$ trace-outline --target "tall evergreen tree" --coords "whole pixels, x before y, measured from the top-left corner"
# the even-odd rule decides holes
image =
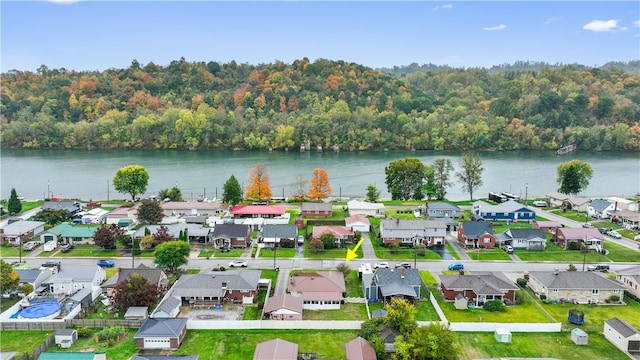
[[[237,178],[232,174],[223,186],[223,194],[222,203],[234,205],[239,203],[242,199],[242,190]]]
[[[13,215],[21,212],[22,208],[22,205],[19,199],[16,191],[15,188],[12,188],[9,200],[8,199],[7,209],[10,215]]]

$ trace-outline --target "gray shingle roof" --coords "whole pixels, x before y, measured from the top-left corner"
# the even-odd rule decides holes
[[[592,208],[596,211],[602,212],[603,211],[607,209],[611,204],[610,202],[605,200],[599,199],[595,199],[591,201],[590,206]]]
[[[297,227],[294,225],[264,225],[261,234],[262,237],[271,238],[275,238],[276,236],[279,238],[297,238]]]
[[[54,283],[60,279],[70,279],[76,282],[88,282],[92,281],[95,277],[97,271],[99,271],[99,267],[96,265],[75,265],[68,264],[61,266],[59,272],[55,275],[43,282],[49,284]]]
[[[214,229],[212,236],[215,238],[243,238],[249,235],[249,228],[247,225],[237,224],[217,224]]]
[[[147,318],[135,335],[134,338],[154,337],[178,337],[186,326],[188,318],[165,318],[163,319]]]
[[[32,269],[26,270],[28,269],[16,269],[16,271],[20,278],[20,282],[23,283],[29,283],[33,284],[43,270]]]
[[[532,239],[537,238],[546,239],[543,229],[526,229],[514,228],[512,229],[508,229],[505,233],[514,239]]]
[[[103,282],[102,288],[106,288],[115,286],[120,283],[128,279],[130,279],[133,274],[136,274],[148,280],[150,284],[154,284],[155,285],[160,283],[160,279],[163,278],[162,285],[167,285],[167,279],[162,277],[163,270],[144,267],[140,267],[138,268],[120,268],[118,273],[111,277],[104,283]]]
[[[167,297],[158,305],[154,311],[154,313],[161,311],[166,312],[164,313],[169,314],[181,304],[181,300],[178,298],[172,296],[168,296],[170,297]]]
[[[639,332],[632,326],[623,320],[616,317],[604,321],[608,324],[614,329],[621,335],[627,338],[634,335]]]
[[[415,269],[393,269],[384,268],[376,270],[374,276],[375,280],[378,285],[383,296],[404,295],[415,297],[419,296],[416,292],[415,287],[419,287],[423,284],[419,274],[419,270]],[[402,276],[403,272],[402,270],[404,270],[404,277]]]
[[[385,230],[421,230],[427,227],[427,220],[416,220],[394,219],[389,220],[381,220],[381,224],[382,224]]]
[[[490,223],[483,221],[469,221],[465,222],[461,222],[463,227],[465,236],[470,237],[478,237],[483,234],[486,233],[493,235],[494,233],[493,229],[491,228]]]
[[[502,273],[482,272],[475,272],[468,275],[441,275],[440,277],[441,281],[446,288],[450,290],[462,291],[465,290],[473,290],[474,294],[485,295],[501,295],[510,290],[516,290],[519,288],[507,279]]]
[[[172,295],[182,297],[219,297],[224,296],[225,290],[222,289],[223,282],[226,283],[226,289],[230,291],[233,290],[243,290],[248,291],[257,289],[259,279],[261,272],[260,270],[230,270],[222,272],[214,272],[202,274],[190,274],[182,275],[172,288]]]
[[[438,202],[434,203],[427,203],[426,205],[427,209],[432,210],[444,210],[442,211],[450,210],[448,211],[456,210],[460,211],[460,207],[456,205],[444,202]]]
[[[332,211],[332,204],[330,203],[316,202],[304,202],[300,204],[302,212],[303,211]]]
[[[556,273],[552,271],[535,271],[530,272],[530,276],[535,279],[549,289],[582,289],[623,290],[623,286],[617,282],[593,272],[571,271],[560,271]]]
[[[636,266],[634,266],[622,269],[616,272],[619,275],[640,275],[640,265]]]

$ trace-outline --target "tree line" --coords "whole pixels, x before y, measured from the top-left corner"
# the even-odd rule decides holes
[[[257,65],[209,62],[189,62],[182,58],[165,66],[149,63],[144,65],[134,60],[128,68],[99,71],[78,71],[40,66],[36,72],[14,70],[1,74],[0,109],[2,146],[19,148],[100,149],[182,149],[203,150],[226,149],[298,149],[302,146],[358,151],[375,150],[526,150],[555,149],[571,143],[587,150],[640,150],[640,63],[612,64],[600,68],[572,65],[521,64],[497,69],[474,68],[462,69],[435,66],[411,67],[411,71],[381,71],[353,63],[320,59],[312,62],[305,58],[287,64],[283,62]]]

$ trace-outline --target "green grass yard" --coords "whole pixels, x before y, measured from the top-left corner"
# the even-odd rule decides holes
[[[368,319],[368,315],[366,309],[365,303],[344,303],[339,310],[303,310],[303,320],[361,320],[363,321]]]
[[[501,248],[496,248],[486,249],[483,248],[479,249],[474,249],[466,252],[472,260],[483,260],[481,261],[490,260],[503,260],[510,261],[511,259],[509,255]]]
[[[275,253],[276,258],[291,258],[295,257],[297,250],[298,249],[292,248],[278,248],[274,251],[273,249],[269,248],[262,248],[261,250],[260,248],[259,258],[273,258]]]

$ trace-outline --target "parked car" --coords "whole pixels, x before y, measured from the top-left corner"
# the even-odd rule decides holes
[[[299,246],[304,245],[304,237],[303,235],[299,235],[297,238],[297,242]]]
[[[620,233],[619,233],[615,230],[610,230],[606,232],[606,235],[610,236],[617,239],[621,239],[622,237]]]
[[[54,268],[60,265],[60,261],[52,260],[50,260],[45,262],[41,265],[40,270],[42,270]]]
[[[114,261],[110,260],[100,259],[102,260],[98,260],[97,265],[101,267],[114,267]]]
[[[462,270],[464,269],[464,265],[461,263],[453,263],[448,265],[448,270]]]
[[[411,263],[407,262],[400,262],[395,264],[395,268],[401,268],[410,269],[412,267]]]
[[[30,251],[37,247],[40,244],[36,241],[30,241],[24,244],[23,245],[23,250]]]
[[[503,247],[504,251],[508,254],[512,254],[514,250],[512,246],[510,245],[504,245]]]
[[[586,222],[583,225],[582,223],[582,227],[585,228],[591,228],[595,227],[590,223]]]
[[[610,266],[608,265],[594,264],[596,265],[588,265],[587,268],[588,271],[596,271],[607,272],[610,270]]]
[[[246,267],[248,266],[248,262],[245,260],[234,260],[229,263],[229,267]]]
[[[64,253],[71,251],[74,247],[74,245],[70,243],[61,246],[60,251]]]
[[[389,268],[389,266],[388,262],[380,262],[378,263],[374,263],[373,267],[375,268],[373,269],[384,268]]]
[[[533,202],[533,205],[536,207],[548,207],[548,203],[546,201],[542,200],[537,200]]]
[[[602,234],[603,234],[607,233],[608,229],[600,227],[599,229],[598,227],[598,231]]]

